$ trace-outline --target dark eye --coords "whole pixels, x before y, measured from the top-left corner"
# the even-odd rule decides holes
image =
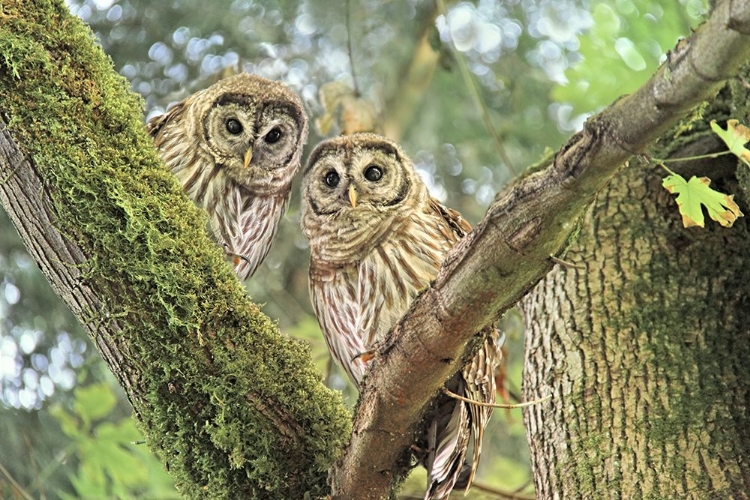
[[[325,174],[324,181],[326,185],[332,188],[336,187],[339,184],[340,178],[336,171],[331,170]]]
[[[235,135],[240,134],[243,130],[242,124],[236,119],[230,118],[225,122],[226,129],[229,133]]]
[[[383,172],[380,166],[375,165],[371,165],[365,170],[364,175],[367,180],[373,182],[379,181],[382,178]]]
[[[276,143],[280,139],[282,135],[282,130],[278,127],[274,127],[265,137],[265,141],[270,144],[272,144]]]

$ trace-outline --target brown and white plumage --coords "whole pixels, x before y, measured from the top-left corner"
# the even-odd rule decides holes
[[[415,296],[434,279],[447,253],[471,228],[458,212],[445,207],[431,197],[410,161],[396,144],[385,138],[370,133],[335,138],[321,143],[311,154],[304,176],[302,202],[302,228],[310,243],[310,291],[315,312],[331,352],[357,386],[361,384],[367,368],[360,354],[369,351],[405,313]],[[469,487],[480,456],[482,435],[492,409],[441,396],[425,436],[426,452],[420,459],[428,469],[429,481],[425,499],[444,499],[455,486]],[[481,401],[494,401],[495,387],[493,370],[499,360],[496,329],[491,327],[484,331],[481,347],[468,364],[445,385],[462,396]],[[474,452],[470,460],[465,460],[469,444],[473,440]]]
[[[300,99],[284,85],[254,75],[241,74],[222,80],[176,104],[165,113],[150,120],[147,127],[162,158],[178,179],[189,197],[209,213],[212,235],[233,259],[235,273],[243,280],[252,275],[268,253],[279,223],[287,208],[291,193],[291,182],[299,167],[302,149],[307,137],[307,119]]]

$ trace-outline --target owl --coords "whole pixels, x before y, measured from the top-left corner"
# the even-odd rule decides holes
[[[324,141],[312,152],[303,176],[301,224],[310,246],[310,290],[313,307],[331,353],[358,388],[370,363],[366,356],[408,309],[415,296],[434,279],[447,253],[471,228],[459,213],[442,205],[429,194],[427,188],[400,147],[387,138],[372,134],[354,134]],[[429,483],[424,499],[446,498],[454,487],[469,489],[479,460],[484,429],[490,416],[491,408],[478,406],[441,395],[428,418],[427,430],[416,447],[422,449],[417,458],[428,470]],[[473,400],[493,402],[495,393],[494,368],[499,363],[498,333],[493,326],[479,333],[480,348],[464,368],[445,384],[450,390]],[[474,443],[472,457],[467,457],[470,440]]]
[[[232,260],[236,275],[242,280],[249,278],[266,257],[280,221],[289,204],[292,180],[299,168],[302,149],[307,137],[307,118],[300,99],[284,85],[254,75],[241,74],[222,80],[174,105],[164,114],[149,120],[147,128],[162,159],[179,180],[184,190],[194,203],[208,212],[210,231]]]

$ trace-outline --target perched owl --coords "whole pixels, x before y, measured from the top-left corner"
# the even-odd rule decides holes
[[[213,236],[232,258],[235,272],[242,281],[252,275],[268,253],[278,225],[288,206],[292,180],[299,167],[301,153],[307,137],[307,119],[300,99],[284,85],[254,75],[240,74],[225,79],[181,101],[164,114],[150,120],[147,127],[164,162],[177,177],[189,197],[208,212]]]
[[[366,372],[367,362],[361,354],[368,352],[406,312],[415,296],[434,279],[447,253],[470,229],[469,224],[455,211],[445,207],[432,197],[410,161],[396,144],[386,138],[371,134],[357,134],[324,141],[312,153],[304,174],[302,200],[302,228],[310,243],[310,291],[314,308],[330,351],[358,387]],[[479,459],[483,434],[492,409],[441,396],[435,409],[429,416],[430,422],[425,436],[419,444],[425,451],[418,457],[428,470],[429,483],[425,499],[443,499],[455,488],[470,486]],[[494,369],[499,361],[498,334],[493,326],[481,332],[481,347],[467,365],[445,385],[451,390],[474,401],[493,402],[495,393]],[[467,459],[467,448],[473,439],[473,455]]]

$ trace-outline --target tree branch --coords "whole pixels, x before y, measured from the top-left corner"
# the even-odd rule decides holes
[[[385,498],[406,470],[405,461],[420,419],[446,379],[458,370],[466,342],[483,326],[496,320],[553,267],[548,255],[559,255],[580,216],[596,194],[631,155],[641,152],[703,100],[710,99],[750,55],[750,1],[719,2],[711,16],[690,38],[680,41],[654,76],[634,94],[624,97],[587,122],[583,131],[572,137],[546,169],[530,174],[500,194],[481,223],[452,251],[432,287],[421,294],[380,347],[362,392],[351,441],[343,457],[330,472],[334,498]]]
[[[399,72],[401,76],[393,93],[389,98],[386,106],[387,112],[383,120],[383,134],[388,137],[398,142],[402,136],[404,131],[411,123],[432,81],[440,55],[431,45],[430,38],[438,12],[437,5],[433,4],[422,14],[416,23],[420,28],[411,57]]]

